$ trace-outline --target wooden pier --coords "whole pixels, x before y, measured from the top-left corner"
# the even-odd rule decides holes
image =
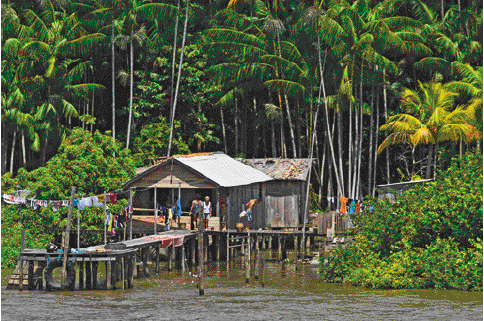
[[[90,290],[129,289],[134,286],[135,278],[148,277],[149,273],[148,265],[150,260],[154,265],[154,273],[158,274],[160,270],[160,249],[166,249],[166,268],[169,272],[174,269],[183,270],[203,266],[205,262],[225,261],[229,262],[239,256],[243,256],[246,269],[246,283],[251,278],[250,262],[254,261],[255,268],[254,277],[259,278],[259,269],[265,263],[260,260],[260,250],[270,249],[277,250],[277,260],[282,261],[286,260],[289,246],[295,250],[295,262],[308,254],[310,241],[313,236],[312,232],[306,232],[306,242],[303,241],[303,232],[299,230],[263,230],[239,232],[235,230],[221,231],[205,231],[201,234],[186,230],[172,230],[115,243],[87,248],[77,249],[79,253],[68,253],[67,258],[67,266],[71,269],[66,278],[66,283],[54,282],[52,275],[54,269],[61,267],[60,263],[64,254],[59,252],[49,253],[44,249],[26,249],[20,253],[18,265],[8,284],[7,289],[32,290],[38,289],[57,290]],[[104,279],[98,280],[98,274],[104,270]],[[203,239],[199,245],[199,234]]]

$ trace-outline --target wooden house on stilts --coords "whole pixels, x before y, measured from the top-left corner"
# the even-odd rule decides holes
[[[213,207],[213,215],[209,223],[209,228],[214,227],[217,231],[220,226],[220,199],[227,203],[226,216],[227,228],[234,229],[236,224],[242,222],[247,227],[247,217],[240,217],[240,213],[245,209],[245,205],[251,198],[260,198],[260,202],[255,204],[253,211],[253,219],[250,229],[296,227],[303,223],[303,216],[306,211],[305,206],[305,198],[309,161],[305,159],[234,159],[220,152],[179,155],[163,159],[149,168],[140,169],[137,176],[124,185],[124,189],[130,189],[135,192],[133,197],[132,204],[134,208],[134,218],[142,219],[147,222],[145,228],[137,228],[133,223],[133,233],[138,234],[153,232],[156,204],[164,204],[169,196],[172,201],[178,196],[181,201],[183,215],[181,222],[186,222],[188,229],[190,220],[188,214],[195,195],[209,196]],[[161,232],[161,226],[156,229]]]

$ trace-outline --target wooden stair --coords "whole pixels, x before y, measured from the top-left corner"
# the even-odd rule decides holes
[[[26,290],[28,289],[33,290],[37,286],[39,279],[42,280],[42,274],[44,267],[39,265],[35,262],[32,273],[33,274],[30,278],[32,283],[29,289],[29,261],[24,261],[23,264],[22,289]],[[7,285],[5,290],[20,290],[19,283],[20,285],[20,263],[19,261],[14,271],[10,277]],[[39,288],[42,288],[39,283]]]

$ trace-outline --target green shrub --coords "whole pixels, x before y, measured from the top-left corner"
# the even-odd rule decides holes
[[[482,155],[478,153],[467,153],[461,160],[455,159],[448,170],[439,174],[435,182],[417,187],[403,195],[394,203],[384,200],[378,202],[374,199],[367,199],[366,204],[375,206],[374,212],[364,211],[354,217],[360,231],[356,238],[356,242],[343,248],[334,249],[320,260],[320,274],[324,280],[376,288],[431,288],[482,291],[483,275],[482,250]]]

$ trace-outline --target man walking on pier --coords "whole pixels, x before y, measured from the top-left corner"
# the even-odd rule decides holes
[[[254,199],[251,199],[246,205],[247,210],[246,211],[248,219],[248,223],[247,230],[248,232],[250,229],[250,227],[252,219],[252,208],[254,204],[260,201],[260,199],[258,198]]]

